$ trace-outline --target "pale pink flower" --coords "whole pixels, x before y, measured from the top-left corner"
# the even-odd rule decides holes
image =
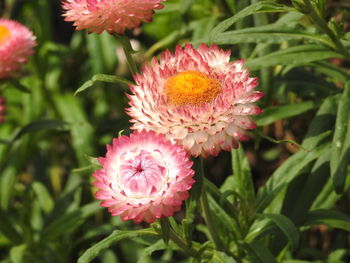
[[[33,49],[36,45],[35,37],[31,31],[28,28],[16,21],[11,20],[7,19],[0,19],[0,78],[11,77],[14,73],[20,69],[21,65],[27,62],[29,56],[33,54]]]
[[[173,213],[181,209],[181,205],[183,200],[187,199],[189,195],[188,191],[194,182],[192,178],[194,172],[191,168],[192,164],[186,151],[180,146],[171,144],[171,142],[167,141],[164,135],[158,135],[152,131],[148,132],[144,131],[138,132],[134,131],[129,137],[123,136],[113,139],[112,145],[107,145],[107,153],[105,158],[99,158],[99,161],[103,168],[97,171],[92,175],[98,180],[93,183],[99,189],[96,194],[97,199],[102,200],[101,206],[108,207],[109,212],[114,216],[119,215],[122,220],[132,220],[136,223],[143,221],[151,223],[158,218],[172,216]]]
[[[77,30],[88,29],[89,32],[101,33],[102,31],[106,30],[110,33],[124,34],[125,29],[133,29],[139,26],[143,22],[150,22],[155,9],[160,9],[163,7],[160,3],[166,0],[65,0],[62,5],[65,10],[64,16],[66,21],[73,21]]]
[[[165,134],[168,139],[181,145],[195,157],[201,155],[205,157],[212,155],[216,156],[222,149],[227,151],[238,147],[238,141],[248,139],[246,130],[252,129],[256,127],[250,115],[261,114],[261,109],[252,103],[257,101],[264,95],[260,92],[252,90],[257,86],[258,82],[256,78],[250,78],[248,70],[243,68],[243,60],[230,62],[230,51],[224,51],[215,45],[208,47],[202,43],[197,50],[187,43],[183,49],[178,45],[174,54],[167,50],[162,54],[159,62],[154,57],[150,65],[146,64],[142,70],[142,75],[137,74],[134,78],[137,85],[130,87],[133,95],[128,95],[130,108],[126,109],[127,113],[132,117],[132,129],[139,130],[145,129],[154,131],[161,134]]]

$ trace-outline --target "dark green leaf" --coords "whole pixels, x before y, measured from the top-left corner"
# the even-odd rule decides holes
[[[340,99],[338,108],[335,128],[335,132],[333,138],[332,147],[332,151],[330,163],[331,171],[331,176],[333,179],[333,183],[335,191],[340,194],[344,191],[345,182],[347,174],[347,167],[350,162],[350,120],[349,116],[350,110],[350,80],[345,86],[343,93]]]
[[[305,226],[309,226],[321,224],[324,224],[330,227],[342,229],[348,231],[350,231],[350,217],[338,211],[334,210],[313,210],[315,211],[311,211],[306,215],[306,219],[303,225]]]
[[[34,121],[29,124],[25,126],[13,137],[12,142],[16,141],[17,140],[25,134],[27,133],[34,132],[47,129],[67,129],[67,123],[59,120],[40,120],[38,121]]]
[[[22,242],[22,238],[20,233],[18,231],[14,226],[17,225],[4,211],[0,211],[0,216],[1,220],[0,227],[0,232],[5,236],[14,244],[19,244]]]
[[[148,235],[158,235],[153,229],[149,228],[147,229],[143,229],[130,231],[126,231],[116,230],[112,232],[112,234],[97,243],[84,252],[82,256],[78,259],[78,263],[87,263],[92,261],[101,251],[110,247],[119,241],[126,238],[131,238],[139,236]]]
[[[264,218],[267,218],[274,222],[278,227],[285,235],[291,244],[292,245],[292,249],[294,250],[298,247],[299,241],[299,234],[298,230],[292,221],[287,217],[281,214],[260,214],[258,215]]]
[[[290,22],[286,24],[280,23],[271,24],[257,27],[248,28],[221,33],[216,36],[215,41],[218,44],[228,44],[251,43],[260,43],[264,42],[269,43],[279,43],[284,41],[297,40],[308,40],[321,43],[330,47],[333,47],[333,45],[328,39],[323,36],[318,35],[314,34],[306,33],[298,29],[298,23],[292,23]]]
[[[318,61],[330,58],[338,58],[343,56],[333,51],[328,48],[318,45],[313,45],[309,44],[307,45],[302,45],[294,46],[290,47],[270,53],[264,56],[249,60],[244,65],[253,70],[271,66],[282,65],[294,66],[303,65],[314,61]]]
[[[66,213],[59,217],[44,228],[42,235],[42,239],[48,241],[53,240],[62,235],[68,233],[72,231],[82,224],[86,218],[94,214],[102,209],[99,204],[99,202],[93,202],[71,212]]]
[[[266,207],[277,195],[283,188],[286,184],[290,182],[315,160],[321,156],[323,152],[327,150],[330,145],[328,142],[319,146],[314,149],[311,148],[311,152],[300,151],[292,156],[277,169],[267,182],[264,187],[260,188],[259,192],[258,192],[256,208],[258,212],[263,211]],[[326,132],[317,136],[317,141],[315,141],[313,146],[321,142],[327,137],[329,136],[329,132]]]
[[[152,255],[153,252],[166,249],[168,245],[167,245],[162,241],[164,240],[158,240],[157,242],[151,245],[150,245],[146,248],[143,251],[137,262],[138,263],[147,263],[149,262],[149,258],[148,257]]]
[[[289,118],[295,116],[313,109],[319,105],[320,104],[314,101],[306,101],[304,102],[298,103],[279,106],[274,106],[266,108],[264,110],[263,114],[260,115],[255,118],[257,126],[265,126],[270,124],[278,120],[283,119]]]
[[[170,226],[168,218],[161,218],[160,220],[160,224],[161,228],[162,236],[164,243],[167,244],[169,243],[170,231]]]
[[[216,37],[219,33],[223,32],[239,20],[243,19],[245,17],[256,13],[277,12],[285,12],[294,10],[286,6],[270,1],[259,1],[248,6],[230,18],[227,19],[220,23],[211,31],[210,36],[210,40],[214,42],[216,41]]]
[[[253,241],[253,242],[249,244],[247,243],[243,244],[244,249],[247,251],[247,255],[250,260],[249,262],[254,263],[275,263],[277,262],[273,255],[271,253],[266,247],[263,243],[262,241]]]

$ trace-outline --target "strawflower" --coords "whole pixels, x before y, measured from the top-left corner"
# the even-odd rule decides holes
[[[0,79],[2,78],[11,77],[16,72],[20,69],[21,65],[27,62],[29,56],[33,54],[33,49],[36,45],[35,37],[31,31],[28,28],[16,21],[11,20],[7,19],[0,19]]]
[[[100,189],[96,193],[96,198],[102,201],[100,206],[107,207],[112,216],[120,216],[122,220],[132,220],[136,223],[145,222],[151,223],[159,218],[171,216],[175,212],[180,210],[183,200],[187,199],[189,195],[188,191],[194,182],[193,177],[194,171],[191,169],[192,163],[189,159],[188,153],[181,147],[166,140],[164,135],[158,135],[154,132],[141,131],[141,132],[133,132],[129,137],[123,136],[113,139],[112,145],[107,145],[107,152],[105,157],[98,158],[103,168],[96,171],[93,175],[97,180],[93,184]]]
[[[227,151],[238,147],[238,141],[248,139],[247,130],[257,127],[250,116],[261,113],[261,109],[252,103],[262,98],[263,93],[254,90],[258,83],[257,78],[250,78],[248,70],[243,67],[244,60],[230,62],[230,51],[224,51],[215,45],[208,47],[202,43],[197,50],[187,43],[183,49],[178,45],[174,54],[167,50],[161,55],[159,63],[155,57],[150,64],[146,64],[143,68],[141,75],[137,73],[134,77],[136,85],[130,87],[132,94],[128,95],[130,108],[125,109],[130,116],[133,130],[152,130],[160,134],[165,134],[167,138],[173,142],[180,144],[195,157],[201,155],[205,157],[212,155],[216,156],[222,149]]]
[[[99,34],[105,30],[111,33],[123,34],[126,29],[133,29],[139,26],[143,22],[150,22],[155,9],[160,9],[163,7],[160,3],[166,0],[65,0],[62,5],[65,12],[63,15],[66,21],[72,21],[77,30],[88,29],[89,32],[95,32]]]

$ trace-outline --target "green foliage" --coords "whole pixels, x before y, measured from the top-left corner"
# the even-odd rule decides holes
[[[125,36],[116,36],[106,33],[98,34],[75,31],[63,19],[59,1],[32,0],[28,1],[6,0],[3,16],[18,20],[30,28],[37,37],[38,45],[33,56],[16,78],[0,80],[0,95],[7,98],[6,122],[0,125],[0,263],[76,262],[127,263],[167,262],[262,263],[349,262],[350,213],[349,200],[350,178],[350,68],[349,9],[347,1],[301,0],[284,1],[188,0],[167,0],[163,9],[156,11],[152,22],[143,24],[140,31],[128,31]],[[183,207],[183,211],[155,223],[150,227],[145,224],[137,225],[109,215],[94,198],[91,173],[101,167],[96,158],[87,156],[104,156],[105,146],[122,132],[128,134],[130,125],[126,114],[128,86],[134,83],[132,76],[150,58],[184,43],[201,44],[214,44],[231,51],[232,59],[244,58],[246,67],[259,79],[258,89],[266,94],[260,103],[263,113],[254,118],[259,130],[252,132],[251,140],[240,144],[239,148],[207,160],[195,160],[195,183]],[[267,160],[264,156],[271,150],[275,154]]]

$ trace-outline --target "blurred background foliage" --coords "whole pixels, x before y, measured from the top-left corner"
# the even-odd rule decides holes
[[[156,12],[153,22],[127,33],[137,52],[134,56],[139,65],[168,48],[172,51],[177,44],[218,43],[223,49],[232,49],[232,59],[244,58],[247,65],[259,79],[259,89],[266,93],[260,104],[265,113],[255,119],[259,127],[250,141],[243,144],[244,152],[237,150],[232,152],[232,170],[230,153],[221,153],[218,158],[209,158],[205,163],[210,196],[209,201],[217,227],[227,243],[237,233],[231,229],[232,208],[241,224],[237,243],[226,245],[245,262],[350,262],[350,256],[350,178],[349,162],[350,158],[350,82],[350,32],[350,3],[346,0],[281,1],[191,0],[170,0],[165,3],[165,8]],[[1,16],[17,20],[29,27],[37,37],[36,53],[23,69],[22,77],[1,83],[1,93],[7,100],[6,122],[0,126],[0,263],[75,262],[87,249],[115,230],[141,229],[147,225],[134,225],[111,216],[94,200],[91,174],[96,167],[91,156],[96,157],[105,154],[105,145],[122,130],[128,134],[129,121],[125,114],[127,85],[94,81],[91,88],[74,96],[74,92],[96,74],[116,74],[132,80],[121,47],[115,39],[106,33],[99,35],[76,31],[70,24],[63,21],[59,0],[1,0]],[[94,262],[110,263],[119,262],[192,262],[173,244],[165,245],[159,236],[130,236],[98,254]],[[233,258],[214,250],[207,238],[207,231],[200,216],[189,219],[183,211],[174,216],[181,233],[187,229],[183,219],[195,221],[197,227],[189,231],[196,245],[200,243],[208,262],[236,262]],[[265,135],[281,140],[293,140],[302,144],[306,151],[291,144],[277,144],[265,139]],[[254,188],[250,193],[243,183],[252,176]],[[227,218],[227,224],[220,225],[221,218]],[[235,198],[232,191],[239,194],[243,200]]]

